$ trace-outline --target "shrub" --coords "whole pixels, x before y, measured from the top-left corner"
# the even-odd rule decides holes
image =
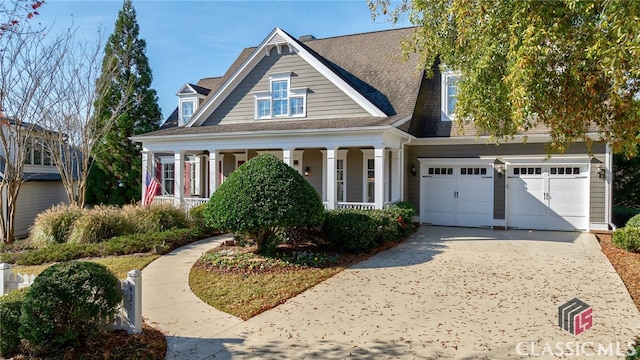
[[[209,232],[212,232],[216,229],[214,229],[208,225],[204,215],[204,211],[208,203],[204,203],[195,207],[194,207],[189,210],[189,216],[193,225],[193,226],[204,229]]]
[[[68,205],[60,204],[54,206],[39,214],[35,219],[34,224],[30,230],[30,239],[32,246],[41,247],[51,244],[67,242],[72,226],[77,219],[81,217],[83,213],[81,208],[73,205]]]
[[[90,262],[80,262],[74,261],[55,264],[45,270],[37,277],[26,295],[22,306],[21,325],[19,331],[22,338],[28,341],[34,353],[39,354],[51,353],[61,347],[88,339],[103,331],[114,316],[121,299],[119,280],[103,265]]]
[[[625,226],[627,227],[631,227],[640,228],[640,214],[637,214],[629,219],[626,224]]]
[[[90,210],[86,211],[84,216],[76,220],[69,237],[69,241],[79,243],[96,243],[116,236],[134,232],[131,226],[120,209],[112,206],[98,206]]]
[[[375,220],[366,211],[350,209],[329,211],[326,216],[322,229],[326,240],[330,247],[336,250],[359,253],[368,251],[374,247],[376,243],[377,233],[377,225]]]
[[[640,209],[629,208],[625,207],[614,206],[612,210],[612,222],[618,227],[623,227],[627,223],[629,219],[638,214],[640,214]]]
[[[227,230],[247,234],[255,240],[258,245],[258,251],[264,251],[269,245],[269,239],[273,239],[275,229],[281,227],[285,228],[308,225],[321,224],[323,219],[324,211],[320,197],[313,187],[295,170],[271,154],[264,154],[254,157],[234,171],[228,178],[213,194],[204,211],[204,215],[208,225],[216,229]]]
[[[20,349],[21,339],[19,335],[20,320],[21,314],[21,309],[27,289],[22,289],[13,291],[6,295],[0,297],[0,356],[4,358],[8,358],[13,354],[17,353]]]
[[[156,204],[145,207],[130,205],[124,207],[122,211],[127,222],[134,233],[159,232],[175,228],[184,228],[188,227],[188,221],[184,212],[171,204]]]
[[[612,242],[617,246],[628,251],[633,252],[640,252],[640,227],[623,227],[625,228],[620,228],[614,231],[612,237]]]

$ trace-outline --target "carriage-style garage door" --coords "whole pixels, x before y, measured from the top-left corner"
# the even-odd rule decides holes
[[[453,226],[488,227],[492,226],[493,212],[493,169],[491,165],[450,165],[440,162],[436,164],[425,162],[421,163],[421,222],[427,224]]]
[[[507,227],[512,228],[554,230],[584,230],[588,228],[588,218],[589,202],[588,195],[589,187],[588,164],[546,165],[515,165],[508,167],[507,198]]]

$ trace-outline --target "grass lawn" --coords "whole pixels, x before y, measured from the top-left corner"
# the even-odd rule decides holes
[[[113,271],[117,278],[122,279],[126,278],[128,272],[135,269],[142,270],[147,265],[157,258],[159,257],[159,255],[147,254],[135,254],[133,255],[116,256],[103,258],[87,259],[87,260],[105,265],[108,268]],[[25,266],[13,266],[11,270],[15,273],[26,274],[33,274],[37,275],[53,264],[43,264],[45,265]]]

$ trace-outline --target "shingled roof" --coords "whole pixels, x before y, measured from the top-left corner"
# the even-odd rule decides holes
[[[143,136],[177,135],[181,134],[210,133],[312,129],[349,128],[391,125],[398,121],[412,116],[423,77],[423,73],[417,71],[417,63],[415,57],[402,62],[400,45],[402,40],[413,34],[413,28],[398,29],[301,41],[291,38],[387,115],[387,117],[374,117],[315,120],[299,119],[288,121],[264,121],[230,125],[198,126],[187,128],[177,126],[177,108],[167,120],[160,130]],[[204,102],[212,98],[221,87],[255,51],[257,47],[245,48],[222,77],[203,79],[197,85],[211,90]]]
[[[214,89],[216,90],[220,87],[223,82],[222,77],[213,77],[211,78],[205,78],[201,79],[195,84],[189,84],[198,94],[205,95],[209,95]],[[169,117],[165,121],[160,127],[159,130],[174,128],[178,127],[178,112],[179,110],[177,106]]]

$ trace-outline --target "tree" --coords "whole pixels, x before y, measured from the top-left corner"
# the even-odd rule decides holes
[[[96,101],[95,107],[101,111],[96,112],[98,124],[108,123],[113,114],[112,105],[120,102],[128,87],[132,85],[131,96],[137,100],[123,113],[117,116],[115,124],[93,151],[95,162],[89,175],[88,198],[89,203],[105,203],[122,205],[141,198],[141,171],[140,145],[129,140],[131,136],[155,130],[160,126],[161,112],[157,102],[156,92],[151,88],[152,74],[146,55],[146,42],[139,38],[139,27],[131,0],[124,0],[123,6],[118,15],[114,30],[105,47],[105,59],[103,63],[103,78],[108,79],[110,84]],[[114,67],[118,68],[116,72],[111,72]]]
[[[415,33],[401,45],[405,58],[416,52],[421,69],[426,69],[428,75],[433,75],[433,67],[438,59],[447,69],[461,73],[456,110],[458,122],[472,122],[478,130],[491,136],[492,140],[499,142],[541,125],[549,128],[551,138],[547,151],[564,151],[570,143],[583,140],[589,145],[594,139],[589,135],[593,130],[618,153],[635,154],[640,136],[640,56],[636,53],[640,47],[640,2],[616,0],[598,1],[560,0],[556,1],[502,0],[489,2],[470,0],[440,0],[430,1],[404,0],[394,8],[389,0],[368,0],[373,17],[384,15],[395,22],[407,14],[409,21],[417,26]]]
[[[133,92],[133,79],[129,79],[129,83],[121,83],[119,96],[112,102],[97,101],[111,90],[112,80],[118,73],[119,69],[116,61],[111,60],[115,55],[105,54],[100,65],[103,43],[98,35],[98,39],[93,46],[86,44],[74,44],[67,49],[58,71],[50,76],[54,79],[54,88],[51,94],[53,104],[43,122],[51,132],[46,138],[47,147],[60,174],[69,202],[82,208],[85,204],[88,180],[94,159],[91,155],[115,125],[117,119],[138,101]],[[103,114],[98,120],[98,114]]]
[[[299,173],[271,154],[265,154],[254,157],[234,171],[213,194],[204,211],[204,215],[208,225],[215,229],[223,229],[247,234],[255,240],[258,246],[258,252],[266,249],[276,229],[280,227],[284,228],[308,225],[318,225],[322,223],[324,212],[323,204],[317,192]]]
[[[3,0],[0,4],[0,37],[6,32],[13,32],[23,30],[23,20],[30,19],[39,14],[37,10],[46,2],[43,0]]]
[[[9,243],[14,241],[14,228],[17,199],[24,179],[25,161],[31,158],[31,153],[39,150],[42,157],[42,141],[50,134],[41,126],[55,101],[52,97],[56,83],[51,75],[58,72],[69,44],[70,36],[68,32],[56,37],[43,35],[43,30],[15,24],[12,28],[3,30],[0,40],[0,169],[2,173],[0,179],[0,201],[5,207],[0,213],[0,235],[2,242]]]

